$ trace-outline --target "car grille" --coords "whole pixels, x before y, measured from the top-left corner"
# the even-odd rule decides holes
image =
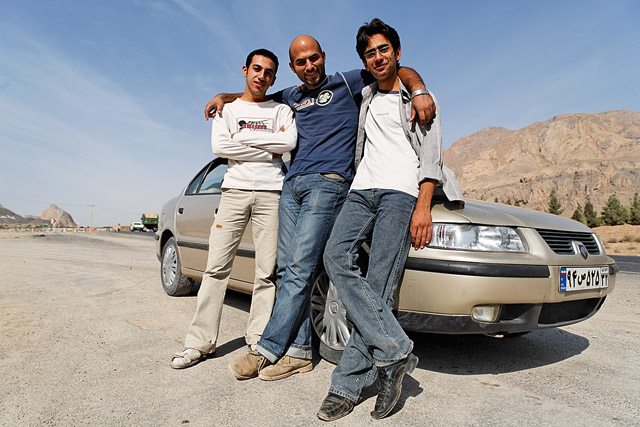
[[[604,298],[592,298],[581,300],[569,301],[558,303],[528,304],[503,304],[498,322],[511,322],[518,321],[521,323],[526,319],[537,319],[538,326],[552,326],[568,322],[574,322],[586,319],[598,310],[604,301]]]
[[[585,247],[590,255],[596,255],[601,254],[593,234],[589,233],[572,232],[551,230],[535,229],[538,233],[555,253],[561,255],[573,255],[575,252],[571,241],[577,241],[582,243]]]
[[[589,317],[599,309],[604,301],[604,298],[593,298],[582,300],[570,301],[559,303],[547,303],[542,305],[538,322],[539,325],[554,325],[560,323],[585,319]]]

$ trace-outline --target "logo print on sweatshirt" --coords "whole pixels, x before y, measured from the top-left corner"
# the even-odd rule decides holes
[[[326,105],[330,103],[333,97],[333,92],[329,90],[325,90],[321,92],[320,92],[317,98],[317,101],[318,105],[322,106]]]
[[[247,131],[257,131],[273,133],[273,119],[258,119],[238,118],[237,123],[238,128],[238,132]]]

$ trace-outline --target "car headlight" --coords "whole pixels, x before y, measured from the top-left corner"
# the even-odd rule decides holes
[[[522,253],[526,252],[524,244],[520,236],[515,229],[509,227],[495,226],[460,224],[450,224],[434,223],[433,228],[432,239],[428,246],[432,248],[439,248],[465,250],[491,252],[517,252]]]

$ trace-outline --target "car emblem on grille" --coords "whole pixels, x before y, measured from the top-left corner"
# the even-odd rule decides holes
[[[574,249],[577,249],[577,251],[585,260],[587,259],[589,255],[588,251],[583,243],[578,241],[573,241]]]

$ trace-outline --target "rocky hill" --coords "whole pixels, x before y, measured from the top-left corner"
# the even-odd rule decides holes
[[[500,202],[518,200],[521,206],[543,211],[547,209],[550,192],[555,189],[564,210],[563,216],[571,216],[578,203],[584,206],[587,195],[599,213],[611,194],[615,193],[626,206],[635,192],[640,192],[640,113],[624,110],[594,114],[570,114],[558,116],[544,122],[538,122],[515,131],[502,128],[487,128],[467,137],[460,139],[444,151],[444,161],[457,175],[465,197],[493,201],[497,197]]]
[[[28,215],[24,217],[0,205],[0,226],[4,225],[11,226],[35,226],[43,224],[50,225],[52,219],[55,219],[56,227],[76,227],[77,225],[69,213],[68,213],[52,203],[49,208],[42,212],[41,216],[39,217]]]
[[[9,225],[16,224],[23,224],[29,222],[27,219],[4,207],[4,206],[0,205],[0,224],[5,224]]]

